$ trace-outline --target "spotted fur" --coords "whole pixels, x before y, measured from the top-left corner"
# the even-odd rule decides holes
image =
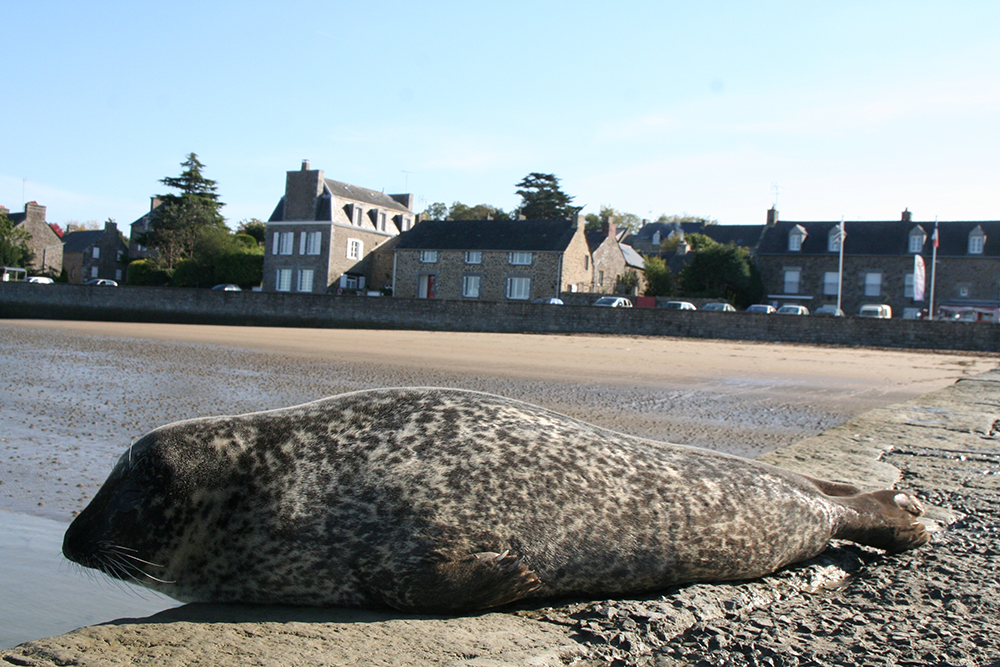
[[[118,578],[131,579],[183,601],[206,601],[390,607],[408,611],[451,612],[494,607],[520,599],[557,596],[623,596],[688,582],[754,578],[819,553],[832,537],[844,537],[896,551],[927,542],[918,501],[910,495],[889,491],[869,494],[730,455],[622,435],[532,405],[482,393],[445,389],[407,388],[354,392],[287,409],[174,423],[147,434],[124,454],[104,486],[66,532],[64,552],[68,558]]]

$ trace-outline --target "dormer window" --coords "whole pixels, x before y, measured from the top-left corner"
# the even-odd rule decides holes
[[[363,210],[362,206],[358,204],[354,204],[352,207],[352,224],[359,227],[362,226],[362,220]]]
[[[807,234],[804,228],[797,224],[789,233],[788,240],[788,250],[791,252],[796,252],[801,251],[802,243]]]
[[[920,253],[926,240],[926,234],[920,226],[916,226],[910,233],[908,239],[908,252],[913,254]]]
[[[839,252],[841,244],[841,236],[839,224],[831,229],[828,236],[828,252]]]
[[[968,243],[968,254],[982,254],[984,249],[985,239],[985,234],[980,226],[978,226],[969,234]]]

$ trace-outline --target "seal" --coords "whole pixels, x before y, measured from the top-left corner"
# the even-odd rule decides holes
[[[460,613],[538,597],[626,597],[678,584],[756,578],[820,553],[832,538],[851,540],[896,553],[928,542],[918,499],[893,489],[868,493],[735,456],[620,434],[526,403],[478,392],[432,388],[395,388],[353,392],[287,409],[177,422],[149,432],[124,453],[106,482],[65,533],[64,556],[116,578],[134,581],[183,601],[387,607],[409,612]]]

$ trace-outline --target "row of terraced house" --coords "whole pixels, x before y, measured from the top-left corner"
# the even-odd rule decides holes
[[[988,312],[1000,308],[1000,221],[916,221],[907,209],[898,220],[846,222],[841,273],[840,221],[784,221],[772,206],[761,225],[707,225],[700,223],[646,223],[635,233],[617,229],[611,219],[600,229],[586,230],[583,220],[421,220],[414,211],[412,194],[393,195],[332,180],[304,160],[300,169],[286,172],[284,193],[266,224],[263,290],[270,292],[344,294],[391,294],[397,297],[468,300],[530,300],[554,298],[577,292],[641,294],[644,286],[643,255],[660,254],[677,273],[690,257],[684,235],[702,233],[721,243],[735,243],[750,249],[765,286],[766,300],[774,304],[799,303],[811,309],[840,301],[845,312],[853,315],[866,303],[888,304],[897,315],[916,317],[928,308],[933,283],[937,305]],[[59,240],[44,221],[44,207],[31,202],[22,214],[8,214],[15,223],[33,234],[37,269],[66,270],[72,283],[98,277],[121,280],[125,260],[145,254],[134,240],[153,223],[156,199],[150,212],[132,223],[132,248],[127,248],[113,221],[102,230],[75,232]],[[662,252],[663,242],[676,235],[676,250]],[[923,298],[916,266],[925,266]]]

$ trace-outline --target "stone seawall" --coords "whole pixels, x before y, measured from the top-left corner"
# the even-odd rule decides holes
[[[0,319],[53,319],[330,328],[407,329],[505,333],[569,333],[662,336],[853,346],[1000,352],[1000,326],[989,323],[786,316],[636,308],[617,309],[578,305],[555,306],[520,302],[448,301],[438,300],[249,292],[222,292],[200,289],[133,287],[110,288],[55,284],[0,283]]]

